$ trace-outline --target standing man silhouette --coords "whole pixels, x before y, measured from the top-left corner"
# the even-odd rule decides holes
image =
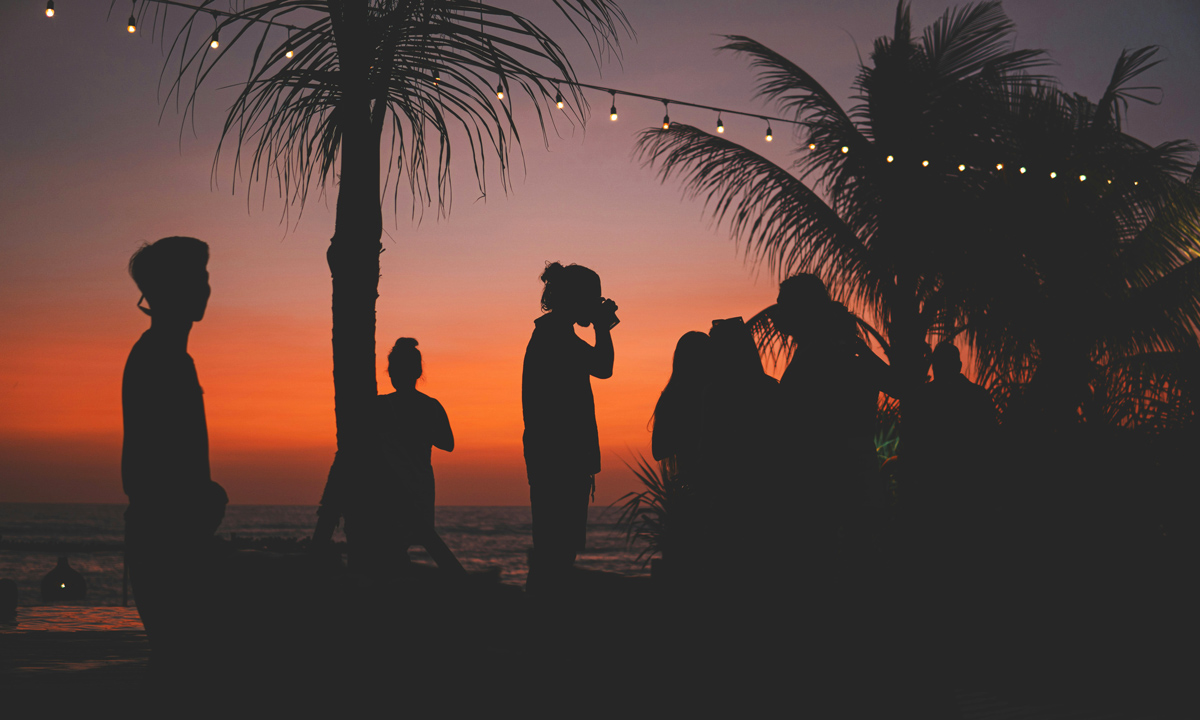
[[[213,567],[213,536],[223,517],[228,499],[224,490],[210,478],[206,420],[201,386],[187,346],[192,325],[203,318],[211,291],[207,269],[208,245],[193,237],[167,237],[139,249],[130,260],[129,271],[150,308],[138,307],[151,317],[151,325],[134,346],[125,365],[122,389],[124,428],[121,481],[130,503],[125,514],[127,560],[138,609],[151,644],[154,666],[183,675],[180,665],[200,660],[198,649],[211,637],[206,619],[214,614],[203,598],[212,583],[206,582]]]
[[[594,477],[601,469],[597,426],[590,377],[608,379],[613,373],[614,351],[610,331],[617,323],[615,302],[602,298],[600,277],[587,267],[549,262],[540,278],[545,283],[540,305],[545,314],[538,318],[525,354],[522,383],[522,399],[525,430],[523,438],[533,520],[533,553],[527,586],[537,591],[561,587],[568,578],[578,552],[584,548],[589,496],[594,490]],[[595,345],[590,345],[574,333],[574,325],[594,326]]]

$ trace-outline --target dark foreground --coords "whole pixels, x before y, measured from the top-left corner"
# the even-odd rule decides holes
[[[580,572],[573,587],[539,597],[480,575],[463,582],[421,572],[393,586],[369,586],[296,557],[253,566],[258,600],[243,604],[189,667],[163,668],[148,662],[149,645],[139,632],[0,634],[5,710],[49,711],[51,718],[73,708],[165,717],[199,714],[341,715],[348,711],[450,717],[497,713],[529,717],[666,716],[917,718],[1200,718],[1194,687],[1200,668],[1195,652],[1195,598],[1176,576],[1153,567],[1064,572],[1016,583],[975,580],[941,583],[916,571],[886,576],[860,572],[853,577],[815,571],[812,582],[760,583],[730,577],[674,582]]]

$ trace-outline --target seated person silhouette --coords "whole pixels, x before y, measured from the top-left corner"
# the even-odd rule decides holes
[[[903,475],[900,488],[900,502],[913,523],[933,533],[949,532],[962,521],[974,524],[981,500],[987,462],[983,453],[994,449],[993,434],[997,427],[996,409],[987,390],[967,379],[961,372],[962,364],[959,350],[951,341],[938,343],[932,354],[933,380],[927,383],[905,407],[902,427]]]
[[[150,317],[151,325],[132,348],[125,367],[122,388],[124,431],[121,468],[123,488],[130,501],[125,514],[125,551],[137,607],[152,648],[152,665],[162,668],[196,660],[199,647],[210,637],[205,621],[214,615],[206,593],[214,589],[208,579],[215,569],[214,534],[222,520],[228,499],[224,490],[210,476],[207,429],[202,391],[187,345],[192,325],[203,318],[211,291],[207,273],[208,245],[191,237],[167,237],[139,249],[130,259],[129,270],[149,308],[137,306]]]
[[[454,438],[446,412],[437,400],[417,390],[415,386],[423,374],[422,357],[415,339],[402,337],[397,340],[388,356],[388,373],[396,392],[376,397],[373,418],[376,448],[379,454],[377,472],[359,484],[357,501],[347,510],[345,528],[350,551],[350,568],[356,572],[387,579],[410,566],[408,550],[412,545],[424,546],[441,570],[465,573],[464,569],[435,530],[435,481],[431,460],[433,446],[448,452],[454,450]]]
[[[549,262],[541,276],[544,286],[540,304],[545,314],[534,321],[535,326],[524,357],[522,381],[523,445],[530,490],[534,545],[527,587],[539,592],[559,587],[568,579],[578,553],[585,545],[589,494],[593,491],[595,474],[601,469],[594,401],[590,378],[608,379],[613,373],[614,351],[610,331],[617,323],[615,303],[602,297],[600,277],[587,267]],[[589,345],[574,332],[574,325],[594,326],[595,345]]]

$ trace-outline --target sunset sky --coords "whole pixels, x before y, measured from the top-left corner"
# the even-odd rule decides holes
[[[224,159],[213,182],[212,162],[225,110],[247,65],[234,58],[201,92],[195,130],[159,98],[163,51],[149,32],[125,33],[126,2],[106,20],[109,0],[59,0],[55,18],[45,18],[43,0],[0,1],[0,477],[0,501],[124,503],[119,470],[121,432],[120,379],[126,355],[149,321],[135,307],[139,294],[124,268],[141,242],[187,234],[209,242],[212,297],[207,316],[193,331],[190,349],[205,391],[214,479],[225,486],[233,503],[316,504],[335,448],[328,275],[324,254],[333,227],[335,188],[285,219],[275,189],[233,180],[233,166]],[[455,431],[457,450],[433,455],[441,505],[515,505],[529,502],[521,452],[521,357],[539,311],[539,273],[548,259],[585,264],[601,274],[604,294],[620,303],[614,378],[593,382],[605,469],[598,478],[596,502],[606,505],[637,485],[624,463],[649,454],[651,410],[668,377],[674,343],[685,330],[707,330],[713,318],[752,315],[773,301],[778,277],[746,260],[723,227],[714,226],[699,202],[682,198],[678,183],[661,183],[630,156],[637,132],[661,121],[662,104],[618,97],[619,122],[607,120],[608,95],[593,91],[587,131],[566,128],[544,148],[529,112],[518,111],[526,144],[508,195],[490,174],[486,200],[479,198],[470,167],[456,166],[454,203],[448,219],[428,207],[418,223],[403,192],[396,212],[386,202],[377,341],[381,392],[391,391],[384,370],[386,352],[398,335],[417,337],[425,357],[426,379],[417,387],[443,402]],[[548,1],[498,2],[542,23],[571,52],[581,81],[705,104],[777,114],[753,98],[753,76],[743,59],[713,52],[723,34],[745,34],[775,49],[813,74],[848,107],[852,80],[874,37],[891,32],[895,0],[799,1],[630,0],[622,4],[638,36],[624,42],[623,60],[598,69]],[[1200,140],[1200,4],[1192,0],[1010,0],[1003,5],[1018,26],[1017,45],[1049,50],[1064,87],[1096,99],[1101,95],[1121,49],[1161,44],[1165,61],[1144,78],[1163,89],[1160,107],[1131,106],[1129,132],[1151,143],[1180,138]],[[775,125],[775,143],[764,144],[762,121],[725,115],[726,136],[787,165],[794,144],[786,128]],[[927,27],[948,5],[948,0],[915,0],[913,25]],[[715,127],[716,114],[673,106],[672,120]]]

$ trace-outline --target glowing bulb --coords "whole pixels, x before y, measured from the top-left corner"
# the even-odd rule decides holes
[[[1004,167],[1003,163],[997,163],[996,168],[999,172],[1000,171],[1004,169]]]
[[[769,124],[768,125],[765,137],[766,142],[773,142],[773,133],[771,128]]]
[[[1135,180],[1133,183],[1134,186],[1137,186],[1139,183],[1140,182]]]
[[[65,583],[61,583],[59,587],[65,589],[66,587]]]
[[[816,144],[814,143],[810,143],[807,148],[811,151],[816,149]]]
[[[669,129],[670,123],[669,116],[664,114],[662,125],[662,129],[666,130]]]
[[[1106,182],[1111,185],[1112,184],[1112,180],[1110,179],[1109,178]]]
[[[928,167],[929,165],[929,161],[927,160],[922,161],[922,167]]]
[[[842,146],[840,151],[844,154],[848,154],[849,150],[848,146]]]
[[[45,12],[46,17],[50,18],[54,17],[55,12],[53,0],[48,0]]]
[[[131,15],[128,20],[127,31],[132,34],[136,32],[136,21],[135,16]]]
[[[889,154],[886,158],[886,162],[891,163],[894,161],[894,156],[890,155]]]
[[[965,171],[966,167],[964,164],[960,164],[958,167],[958,169],[960,172]]]
[[[289,47],[285,54],[285,58],[292,59],[294,56],[294,51]],[[441,78],[435,78],[435,84]]]
[[[1020,167],[1019,170],[1019,171],[1021,174],[1025,174],[1027,171],[1028,170],[1024,167]]]
[[[717,125],[717,129],[716,127],[718,133],[724,133],[724,127],[723,122],[719,117]]]
[[[556,105],[558,109],[564,109],[564,100],[561,94],[561,90],[556,93]]]
[[[211,40],[209,44],[210,48],[214,49],[218,48],[220,44],[219,37],[219,30],[214,30]]]
[[[1054,179],[1057,177],[1057,173],[1052,171],[1050,174],[1050,178],[1053,179]]]
[[[616,109],[614,104],[610,109],[610,121],[618,121],[618,114]]]
[[[504,99],[504,92],[502,83],[498,83],[496,90],[497,99],[502,100]]]
[[[1084,182],[1082,181],[1086,181],[1086,175],[1082,174],[1080,175],[1079,176],[1079,181]]]

